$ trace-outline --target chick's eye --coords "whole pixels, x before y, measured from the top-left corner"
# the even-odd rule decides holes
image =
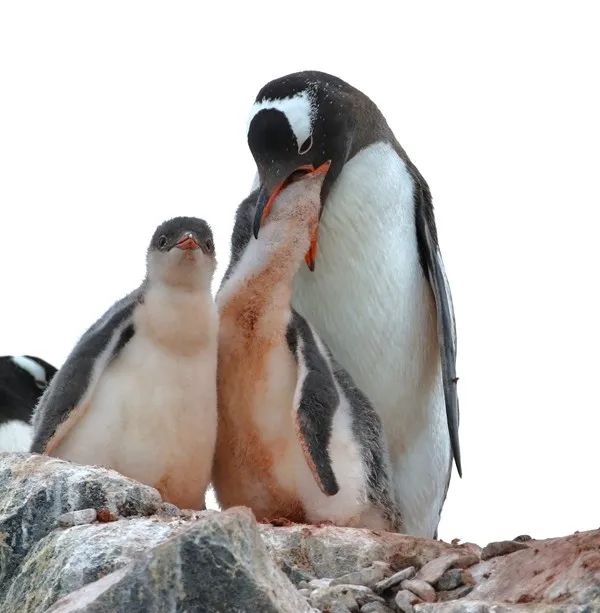
[[[158,246],[161,250],[162,249],[166,246],[167,242],[167,238],[165,235],[161,235],[158,241]]]
[[[214,244],[212,240],[211,239],[207,239],[205,243],[205,247],[207,252],[209,253],[213,253],[214,251]]]
[[[298,150],[300,155],[303,155],[307,153],[312,147],[313,143],[313,140],[312,133],[301,145]]]

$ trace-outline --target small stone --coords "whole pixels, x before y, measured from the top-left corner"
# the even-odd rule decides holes
[[[414,613],[414,609],[412,605],[415,599],[414,594],[406,590],[402,590],[397,593],[395,597],[394,602],[398,611],[402,613]]]
[[[533,540],[531,536],[526,534],[521,534],[523,535],[519,535],[513,539],[512,540],[516,542],[521,542],[521,543]]]
[[[334,579],[328,578],[315,578],[317,579],[312,579],[307,582],[306,586],[302,585],[302,587],[306,587],[313,589],[313,590],[321,588],[329,587]]]
[[[444,602],[458,599],[463,597],[469,594],[474,588],[472,585],[466,585],[455,589],[454,590],[438,592],[437,596],[438,602]]]
[[[466,568],[478,562],[479,558],[475,554],[469,553],[461,553],[457,552],[438,557],[424,565],[417,574],[417,578],[424,580],[433,585],[437,582],[446,571],[451,568]]]
[[[373,601],[362,606],[359,613],[393,613],[393,610],[385,604],[377,601]]]
[[[302,588],[298,590],[299,593],[306,598],[309,598],[312,593],[312,590],[308,588]]]
[[[520,542],[512,541],[502,541],[498,542],[492,542],[485,546],[482,552],[481,557],[482,560],[487,560],[495,557],[507,555],[519,550],[527,549],[528,545]]]
[[[340,603],[347,607],[350,612],[357,612],[359,609],[358,604],[351,588],[355,586],[336,585],[338,586],[328,586],[319,588],[313,591],[309,598],[310,604],[314,607],[321,610],[330,609],[336,603]]]
[[[85,509],[64,513],[57,518],[58,525],[62,527],[69,527],[78,525],[89,524],[95,521],[97,516],[96,510],[92,508]]]
[[[374,562],[371,566],[363,568],[359,570],[348,573],[334,579],[331,583],[331,585],[347,584],[366,586],[372,588],[392,573],[389,565],[383,562]]]
[[[118,515],[106,507],[101,507],[96,511],[97,517],[97,521],[101,523],[106,523],[116,521],[118,520]]]
[[[436,593],[432,586],[428,583],[419,579],[409,579],[411,580],[406,580],[401,583],[401,588],[404,590],[408,590],[426,602],[435,602],[436,598]]]
[[[460,569],[450,569],[445,572],[435,584],[435,588],[439,591],[447,591],[452,590],[464,584],[463,575],[464,571]]]
[[[160,514],[169,517],[177,517],[181,516],[181,512],[179,508],[175,505],[171,503],[163,501],[159,507],[158,512]]]
[[[335,602],[333,605],[328,608],[329,613],[351,613],[351,610],[344,604],[340,602]]]
[[[415,568],[411,566],[397,572],[389,577],[375,584],[374,589],[375,593],[381,593],[388,589],[400,584],[404,580],[412,578],[415,574]]]

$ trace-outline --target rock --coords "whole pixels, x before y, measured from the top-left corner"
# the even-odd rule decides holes
[[[372,565],[350,573],[347,573],[334,579],[330,585],[349,584],[366,586],[372,588],[379,582],[391,574],[391,570],[389,564],[375,561]]]
[[[180,517],[181,513],[180,509],[175,505],[169,502],[163,501],[158,509],[158,513],[159,513],[167,517]]]
[[[331,525],[325,526],[313,526],[294,524],[288,527],[276,527],[261,523],[260,528],[267,547],[280,565],[284,562],[293,568],[297,568],[316,577],[337,577],[371,565],[375,561],[387,562],[395,570],[409,566],[420,567],[430,561],[446,553],[469,553],[463,546],[453,547],[443,542],[397,534],[354,528],[344,528]]]
[[[417,600],[415,596],[412,592],[405,590],[401,590],[396,593],[394,600],[394,603],[398,611],[402,613],[413,613],[414,611],[412,604]]]
[[[410,579],[402,581],[401,586],[402,590],[408,590],[417,596],[422,600],[428,602],[436,602],[436,593],[432,586],[428,583],[419,579]]]
[[[513,539],[512,540],[516,542],[527,542],[532,540],[532,538],[530,535],[524,534],[523,535],[519,535]]]
[[[385,604],[380,602],[376,601],[375,602],[371,602],[364,605],[360,608],[360,613],[394,613],[392,609]]]
[[[254,518],[248,510],[233,509],[217,515],[210,514],[199,521],[188,524],[182,531],[139,557],[131,563],[59,600],[49,609],[48,613],[160,613],[164,611],[259,611],[267,613],[310,613],[310,607],[275,564],[262,543]]]
[[[308,581],[307,587],[313,590],[321,588],[329,587],[332,583],[333,579],[327,578],[320,579],[313,579]]]
[[[375,601],[385,603],[384,599],[379,597],[370,589],[364,586],[342,584],[319,588],[311,593],[310,600],[311,604],[315,607],[322,610],[330,608],[335,602],[341,602],[352,611],[358,611],[359,607],[367,603]]]
[[[44,611],[60,598],[132,562],[140,555],[177,533],[179,526],[158,522],[151,518],[132,518],[106,524],[97,523],[56,530],[42,539],[31,548],[7,590],[0,598],[0,612],[20,613]]]
[[[312,590],[308,588],[302,588],[297,591],[303,596],[306,598],[309,598],[313,590]]]
[[[501,541],[497,542],[492,542],[485,546],[481,554],[481,560],[487,560],[494,557],[507,555],[515,552],[516,551],[528,548],[528,545],[520,542],[512,541]]]
[[[374,591],[377,593],[382,593],[387,590],[395,586],[400,584],[404,580],[412,578],[415,574],[415,568],[411,566],[399,571],[387,578],[377,583],[374,587]]]
[[[64,513],[57,518],[57,524],[62,527],[71,527],[77,525],[89,524],[96,521],[97,513],[95,509],[83,509],[81,510]]]
[[[336,602],[328,609],[329,613],[351,613],[351,611],[348,607],[343,604],[339,602]]]
[[[437,595],[438,601],[442,602],[456,600],[462,598],[468,594],[473,590],[473,586],[462,586],[455,589],[446,591],[439,592]]]
[[[456,588],[464,584],[464,578],[463,573],[466,572],[461,569],[450,569],[445,572],[435,584],[435,588],[439,591],[448,591]]]
[[[429,562],[423,566],[417,574],[417,578],[426,581],[431,584],[435,584],[448,569],[453,568],[466,568],[477,563],[479,559],[475,554],[467,553],[455,553],[447,554]]]
[[[162,501],[156,490],[124,477],[116,472],[97,467],[87,467],[40,455],[23,453],[1,453],[0,460],[0,534],[5,534],[3,547],[0,552],[0,594],[5,593],[9,580],[31,547],[55,528],[58,517],[67,512],[92,508],[108,507],[114,512],[125,516],[153,514]]]

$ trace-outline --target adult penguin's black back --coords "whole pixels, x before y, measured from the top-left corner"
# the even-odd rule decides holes
[[[248,130],[248,142],[257,165],[259,185],[239,207],[232,239],[232,263],[238,258],[243,247],[259,229],[262,212],[295,175],[332,161],[321,191],[322,214],[316,248],[307,255],[307,265],[296,277],[293,306],[311,321],[341,363],[372,402],[381,417],[390,449],[394,484],[408,533],[433,537],[449,483],[452,457],[461,471],[458,437],[458,406],[455,369],[456,339],[452,302],[440,254],[430,192],[426,182],[401,147],[376,105],[363,93],[338,78],[321,72],[305,71],[274,80],[261,89],[252,108]]]

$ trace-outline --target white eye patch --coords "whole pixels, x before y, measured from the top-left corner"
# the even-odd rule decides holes
[[[303,154],[307,152],[312,145],[312,122],[314,111],[314,106],[309,93],[306,90],[287,98],[279,99],[266,99],[255,103],[252,107],[248,123],[248,127],[256,114],[263,109],[274,109],[283,113],[287,119],[290,126],[297,140],[299,152]]]
[[[11,361],[30,374],[37,383],[43,384],[47,383],[46,378],[46,373],[43,367],[33,360],[24,356],[13,356]]]

